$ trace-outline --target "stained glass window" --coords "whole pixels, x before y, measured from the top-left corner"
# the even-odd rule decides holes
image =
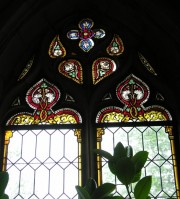
[[[82,66],[80,62],[76,60],[72,59],[68,59],[70,60],[63,61],[59,64],[58,69],[59,73],[60,73],[65,76],[78,83],[81,84],[83,83],[83,77]]]
[[[98,113],[96,121],[97,123],[104,122],[132,122],[136,121],[140,122],[147,121],[163,121],[172,120],[170,113],[164,108],[160,106],[154,105],[148,107],[144,107],[144,103],[148,100],[150,93],[149,87],[142,81],[138,78],[135,75],[131,74],[122,82],[117,86],[116,91],[117,98],[124,104],[123,108],[113,106],[107,107],[103,109]]]
[[[6,169],[10,176],[8,185],[6,191],[10,198],[77,198],[76,194],[75,185],[81,184],[81,144],[80,139],[77,139],[80,131],[73,129],[38,129],[34,130],[16,130],[12,131],[12,137],[9,141],[6,160]]]
[[[42,124],[68,124],[81,123],[82,121],[80,114],[76,111],[72,109],[68,108],[64,108],[54,111],[53,112],[52,107],[56,104],[59,99],[61,94],[58,88],[54,85],[50,83],[46,80],[45,79],[41,79],[40,81],[36,83],[33,87],[29,89],[26,95],[26,100],[29,106],[33,109],[34,109],[34,113],[30,113],[26,112],[19,113],[13,116],[8,120],[7,125],[21,125]]]
[[[143,104],[149,99],[150,91],[149,87],[141,80],[134,75],[130,75],[116,87],[116,97],[124,104],[124,108],[113,106],[103,108],[98,114],[96,120],[97,123],[103,123],[105,127],[97,129],[97,148],[105,150],[112,154],[114,148],[118,142],[122,142],[124,146],[131,145],[135,151],[135,153],[142,150],[145,150],[149,152],[148,160],[143,171],[143,176],[152,175],[153,181],[150,196],[153,198],[167,198],[179,196],[179,188],[178,173],[174,145],[174,140],[173,127],[165,123],[172,120],[170,113],[163,107],[155,105],[146,108]],[[98,165],[97,163],[98,171],[98,175],[99,185],[103,182],[111,182],[117,184],[116,194],[121,194],[125,197],[127,197],[127,191],[119,181],[109,171],[107,160],[98,156]],[[133,193],[133,187],[131,187],[131,193]],[[161,125],[157,125],[159,121]],[[111,122],[112,124],[108,126]]]
[[[117,56],[121,55],[124,51],[124,45],[119,35],[115,34],[111,42],[107,48],[106,49],[107,53],[112,56]]]
[[[147,162],[142,173],[142,176],[148,175],[152,175],[152,183],[151,194],[150,194],[152,198],[160,198],[177,197],[176,188],[177,181],[176,183],[175,175],[177,171],[173,165],[176,165],[175,158],[172,150],[174,145],[173,140],[170,140],[171,134],[168,133],[166,127],[162,126],[135,126],[137,127],[129,126],[122,127],[108,127],[103,129],[99,129],[98,135],[99,139],[98,147],[101,147],[101,149],[108,151],[112,154],[114,148],[120,140],[124,146],[131,145],[135,149],[134,153],[143,150],[147,150],[149,153],[149,157]],[[117,188],[116,192],[121,194],[125,197],[127,197],[127,192],[125,188],[109,171],[106,159],[102,159],[101,166],[99,172],[99,180],[105,182],[111,182],[117,184]],[[131,193],[133,190],[131,186]],[[100,130],[102,131],[100,134]],[[112,140],[111,142],[108,140]]]
[[[87,68],[90,63],[87,58],[82,65],[80,60],[73,59],[79,55],[78,49],[75,49],[74,52],[68,52],[68,48],[65,48],[63,44],[58,33],[53,39],[49,45],[48,53],[51,58],[63,58],[67,55],[70,59],[59,61],[58,67],[57,69],[59,73],[72,80],[79,84],[84,84],[83,76],[85,70],[87,73]],[[124,46],[123,42],[121,38],[118,34],[114,34],[110,41],[106,47],[105,55],[102,57],[94,58],[92,61],[92,79],[93,85],[95,85],[113,73],[117,70],[117,60],[112,59],[106,56],[116,57],[120,55],[124,52]],[[94,46],[103,43],[103,39],[101,43],[101,38],[105,38],[106,34],[106,30],[99,28],[93,29],[94,23],[93,19],[87,18],[83,18],[85,19],[80,20],[78,24],[79,29],[74,29],[67,31],[66,35],[68,39],[73,40],[79,40],[79,46],[82,51],[90,54],[91,50]],[[78,57],[82,59],[84,57],[80,56]],[[96,39],[98,41],[96,45]]]
[[[115,61],[109,58],[103,57],[101,58],[99,58],[93,62],[92,69],[93,84],[97,84],[97,83],[113,73],[114,71],[115,73],[117,66],[116,68],[116,64]]]
[[[138,51],[138,55],[141,62],[149,72],[156,76],[157,74],[154,69],[143,55],[139,52]]]
[[[49,50],[48,52],[50,57],[53,58],[61,57],[62,58],[66,56],[66,50],[60,40],[60,39],[59,35],[56,35],[52,41],[50,45]]]
[[[69,199],[78,198],[75,186],[79,184],[83,186],[89,177],[95,178],[99,185],[104,182],[111,182],[117,185],[115,195],[121,194],[127,198],[126,191],[119,180],[110,174],[107,164],[107,160],[97,156],[97,162],[91,152],[95,147],[112,152],[116,144],[120,141],[126,146],[130,145],[134,148],[134,153],[140,150],[147,150],[149,154],[148,160],[143,169],[142,177],[148,175],[153,175],[153,183],[150,196],[157,199],[174,198],[180,199],[180,193],[175,148],[175,138],[172,117],[168,109],[161,105],[165,102],[164,93],[154,92],[153,101],[149,86],[138,77],[132,74],[123,79],[124,75],[134,72],[141,75],[140,65],[144,74],[143,68],[153,74],[152,78],[158,78],[154,69],[143,55],[137,52],[133,56],[129,55],[133,50],[125,48],[134,46],[127,44],[124,32],[122,39],[117,25],[114,30],[119,33],[112,33],[110,25],[101,24],[101,17],[96,21],[90,18],[84,18],[79,20],[77,15],[70,23],[64,19],[62,29],[58,26],[55,34],[50,31],[39,48],[46,48],[38,52],[37,70],[33,73],[33,65],[34,59],[30,60],[18,77],[18,89],[25,88],[39,77],[39,81],[34,82],[24,95],[20,91],[11,102],[11,110],[6,114],[5,137],[3,159],[3,169],[8,171],[10,178],[6,191],[10,198],[23,199]],[[132,195],[134,187],[129,187]],[[109,89],[118,83],[115,89]],[[24,78],[28,75],[29,79]]]
[[[78,25],[80,29],[81,30],[71,30],[67,33],[67,37],[72,40],[80,39],[79,46],[84,52],[88,52],[89,51],[93,48],[94,44],[93,37],[97,39],[100,39],[104,37],[105,35],[105,31],[102,29],[97,29],[93,30],[91,29],[94,25],[94,23],[92,19],[87,18],[80,21]]]
[[[17,81],[19,81],[23,79],[27,74],[31,68],[33,64],[34,60],[34,57],[32,57],[28,62],[23,70],[19,76]]]
[[[29,112],[25,112],[17,113],[8,120],[5,135],[4,158],[3,169],[9,172],[9,182],[6,191],[10,198],[77,198],[77,194],[74,185],[81,184],[82,177],[81,152],[81,129],[77,128],[76,124],[80,124],[82,121],[80,114],[72,108],[62,108],[55,111],[51,108],[58,102],[61,96],[60,90],[54,85],[44,79],[42,79],[38,82],[27,91],[26,98],[27,103],[34,111],[33,113]]]

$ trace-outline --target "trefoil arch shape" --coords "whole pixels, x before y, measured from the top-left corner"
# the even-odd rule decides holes
[[[130,122],[161,121],[171,121],[172,119],[171,115],[168,110],[167,110],[163,107],[158,105],[154,105],[147,107],[144,106],[144,104],[149,98],[150,92],[149,88],[146,83],[145,83],[137,77],[132,74],[127,77],[120,83],[118,85],[116,89],[116,95],[120,102],[124,103],[124,107],[122,108],[115,106],[111,106],[103,108],[102,110],[98,112],[96,119],[96,123],[121,122]]]
[[[27,104],[35,111],[33,113],[25,112],[18,113],[13,116],[8,120],[6,125],[22,125],[43,124],[73,124],[82,123],[82,119],[79,113],[76,111],[70,108],[64,108],[54,111],[52,108],[58,101],[61,95],[61,93],[59,89],[54,85],[49,82],[45,79],[44,78],[39,81],[31,88],[27,91],[26,96],[26,100]]]

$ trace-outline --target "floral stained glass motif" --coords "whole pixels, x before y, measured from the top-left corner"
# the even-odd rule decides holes
[[[117,66],[116,65],[116,64],[112,59],[104,57],[103,57],[96,59],[93,63],[92,68],[92,72],[93,82],[94,86],[96,84],[106,77],[110,75],[115,71],[116,71]]]
[[[75,40],[80,39],[79,46],[84,52],[87,52],[92,49],[94,45],[94,41],[92,39],[93,37],[97,39],[100,39],[104,37],[105,35],[105,31],[103,29],[99,29],[91,30],[92,26],[93,28],[94,23],[91,19],[87,18],[80,21],[78,25],[80,29],[81,30],[71,30],[67,33],[67,37],[72,40]]]
[[[134,75],[132,74],[129,76],[122,82],[117,86],[116,93],[118,99],[124,104],[124,108],[117,107],[113,106],[107,107],[101,110],[98,114],[96,120],[97,123],[106,122],[120,122],[149,121],[165,121],[172,120],[170,113],[164,108],[160,106],[156,105],[151,106],[146,108],[142,105],[148,100],[150,94],[149,87],[141,80]]]
[[[50,57],[52,58],[63,57],[61,58],[65,57],[66,53],[66,50],[60,40],[59,35],[56,35],[52,41],[50,45],[49,50],[48,52]]]
[[[118,36],[120,35],[115,34],[110,44],[107,48],[106,50],[109,55],[113,56],[117,56],[123,53],[124,51],[124,45],[120,37]]]
[[[40,81],[36,83],[33,87],[29,89],[26,95],[26,100],[29,106],[33,109],[34,109],[34,113],[22,112],[24,113],[19,113],[15,115],[8,120],[7,125],[21,125],[42,124],[64,124],[77,123],[81,123],[82,121],[80,114],[76,111],[72,109],[66,108],[60,109],[56,111],[52,111],[52,107],[56,104],[60,97],[60,92],[58,88],[54,85],[50,83],[46,80],[45,79],[41,79]]]
[[[60,63],[58,67],[58,71],[65,76],[80,84],[84,83],[83,82],[83,78],[82,69],[81,63],[78,61],[73,59],[69,59],[69,60],[64,61]]]
[[[146,68],[149,72],[156,76],[157,74],[153,68],[150,64],[142,54],[138,52],[138,55],[141,62]]]
[[[23,70],[19,76],[17,81],[19,81],[25,77],[29,71],[32,66],[34,61],[34,57],[30,59]]]

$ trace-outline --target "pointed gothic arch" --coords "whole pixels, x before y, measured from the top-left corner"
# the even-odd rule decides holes
[[[28,35],[27,46],[31,46],[32,40],[36,45],[30,49],[23,47],[17,52],[18,56],[13,56],[12,60],[6,60],[5,69],[7,65],[9,71],[4,74],[6,81],[11,73],[13,73],[15,65],[19,65],[19,56],[23,58],[21,69],[15,70],[13,79],[9,80],[7,88],[12,88],[15,84],[16,88],[6,96],[1,106],[2,128],[8,130],[9,127],[4,127],[5,121],[15,114],[23,111],[26,102],[20,105],[11,107],[10,106],[14,99],[20,94],[20,101],[22,101],[21,91],[25,92],[42,78],[46,78],[50,82],[59,87],[62,82],[68,93],[74,100],[76,105],[72,105],[70,101],[54,105],[53,110],[60,110],[60,105],[67,105],[66,107],[74,109],[81,113],[83,119],[82,128],[82,136],[83,144],[82,148],[84,152],[82,159],[83,163],[82,168],[83,175],[82,179],[83,185],[89,176],[97,177],[95,172],[96,164],[93,159],[90,163],[91,156],[89,148],[96,148],[96,140],[95,119],[96,115],[106,104],[109,106],[113,104],[113,107],[120,107],[119,112],[122,112],[123,105],[115,99],[115,95],[111,93],[111,87],[116,85],[132,73],[139,77],[138,72],[144,81],[147,79],[149,85],[158,87],[158,94],[161,90],[163,94],[159,94],[165,99],[171,99],[166,93],[167,89],[159,84],[160,80],[152,74],[143,66],[138,57],[137,49],[130,49],[138,43],[139,37],[133,39],[131,33],[136,31],[136,35],[141,35],[140,26],[136,27],[131,27],[134,20],[130,21],[131,22],[127,29],[124,25],[120,17],[117,17],[118,23],[115,22],[116,20],[101,17],[95,13],[91,17],[94,21],[94,26],[91,28],[103,29],[106,33],[106,37],[99,39],[93,37],[92,39],[95,44],[87,53],[82,51],[79,47],[79,40],[73,41],[66,37],[67,32],[74,29],[82,31],[84,35],[83,28],[77,27],[81,19],[87,19],[87,15],[91,16],[91,14],[87,14],[83,16],[74,17],[71,22],[70,18],[58,24],[54,17],[48,17],[55,28],[48,30],[49,26],[44,22],[31,38],[30,33],[26,34],[26,30],[33,27],[33,29],[41,24],[42,17],[40,13],[34,16],[33,25],[29,22],[19,29],[23,34],[23,38]],[[58,33],[63,46],[60,45],[58,49],[63,56],[54,58],[48,57],[48,51],[52,41]],[[18,83],[16,81],[23,70],[26,62],[31,58],[35,48],[37,50],[34,62],[31,68],[26,68],[27,74],[20,79]],[[13,37],[7,48],[10,52],[15,43],[20,41]],[[113,43],[114,34],[118,34],[123,42],[124,48],[123,50],[120,40]],[[162,101],[156,103],[171,107],[171,100],[169,104]],[[109,97],[101,103],[101,99],[108,93],[106,92],[110,92]],[[69,21],[69,25],[62,30],[61,27],[67,23]],[[58,4],[54,2],[50,5],[54,8]],[[123,51],[120,55],[116,50],[120,46],[119,51]],[[158,75],[158,67],[155,65],[155,70]],[[29,106],[24,112],[30,112]],[[44,36],[47,30],[49,31],[48,36]],[[113,49],[109,54],[109,46]],[[93,66],[97,74],[90,68]],[[81,63],[83,71],[79,70]],[[128,35],[129,27],[132,32]],[[173,107],[170,112],[174,115]],[[55,12],[52,12],[53,16],[57,16]],[[143,52],[148,52],[142,50],[141,53],[146,57]],[[44,42],[39,42],[44,37]],[[87,44],[92,45],[92,40]],[[64,48],[69,51],[64,53]],[[38,34],[44,35],[40,38]],[[63,92],[64,100],[66,95]],[[41,16],[38,21],[37,16]],[[64,72],[66,63],[66,73]],[[94,84],[92,74],[94,74]],[[156,100],[151,98],[151,102]],[[177,118],[173,117],[173,122]],[[73,65],[75,69],[71,70]],[[49,11],[48,16],[51,15]],[[165,108],[164,113],[166,113]],[[81,37],[76,38],[80,39]]]

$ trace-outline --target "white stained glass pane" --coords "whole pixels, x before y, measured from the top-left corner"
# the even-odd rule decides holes
[[[25,161],[29,162],[30,161],[34,158],[35,154],[36,146],[36,135],[32,133],[27,133],[23,136],[22,145],[22,157]]]
[[[57,165],[53,167],[50,172],[50,194],[54,196],[56,198],[60,197],[59,196],[63,194],[64,186],[64,178],[62,177],[64,172],[64,170],[59,166]]]
[[[9,199],[14,198],[18,195],[19,189],[19,182],[20,172],[17,168],[13,166],[14,167],[12,167],[6,171],[8,172],[10,177],[8,183],[8,184],[5,191],[8,194],[9,198]]]
[[[113,141],[113,137],[114,137],[113,131],[110,131],[108,127],[105,132],[105,134],[106,135],[102,136],[102,141],[101,146],[103,150],[104,148],[112,154],[113,152],[114,145]],[[111,142],[108,141],[111,140]]]
[[[163,166],[162,167],[162,183],[163,189],[166,189],[166,193],[169,195],[170,195],[175,192],[176,188],[175,190],[174,175],[174,173],[172,168],[172,164],[169,164],[169,162],[165,162]],[[168,172],[168,176],[167,174]],[[168,186],[168,190],[167,188]]]
[[[27,166],[22,170],[21,175],[20,190],[20,195],[24,198],[28,198],[32,195],[34,186],[34,170],[29,166]]]
[[[70,198],[73,198],[76,194],[77,196],[77,192],[75,188],[75,187],[78,183],[78,173],[76,172],[77,168],[73,165],[72,164],[66,168],[65,173],[64,191],[66,195]],[[73,179],[75,180],[72,180]]]
[[[17,198],[27,199],[29,198],[34,199],[49,198],[77,198],[75,186],[78,185],[78,145],[77,138],[74,134],[74,130],[51,130],[53,129],[48,130],[47,130],[20,131],[22,130],[14,131],[8,147],[7,164],[7,170],[9,173],[9,182],[5,192],[8,194],[10,199]]]
[[[129,145],[131,145],[133,149],[133,152],[134,154],[143,149],[143,144],[142,135],[142,131],[140,131],[145,129],[138,128],[136,129],[137,128],[132,128],[132,130],[131,128],[129,132],[128,130],[129,140]],[[126,144],[125,146],[127,146]]]
[[[171,148],[170,141],[168,135],[169,134],[165,132],[165,128],[160,126],[156,126],[150,127],[145,126],[143,127],[131,127],[115,128],[109,127],[105,129],[105,133],[102,137],[101,149],[108,151],[112,154],[113,152],[113,146],[114,148],[119,141],[125,146],[130,145],[133,147],[134,154],[141,150],[145,150],[149,152],[149,158],[145,166],[142,176],[146,173],[146,175],[152,175],[152,184],[151,193],[153,197],[160,198],[167,198],[167,195],[174,196],[175,192],[176,192],[175,183],[171,153]],[[113,174],[111,179],[110,171],[106,163],[106,165],[102,167],[102,177],[103,182],[109,182],[116,183]],[[118,187],[118,192],[125,197],[127,193],[126,194],[126,189],[122,193]],[[101,164],[104,165],[104,163]],[[117,185],[120,186],[122,185]]]
[[[172,153],[171,155],[171,149],[170,142],[165,141],[168,139],[168,133],[165,133],[164,128],[160,128],[162,129],[159,129],[158,134],[158,145],[162,147],[159,147],[159,154],[163,156],[164,158],[169,159],[167,158],[171,157]],[[167,144],[164,144],[165,143]]]
[[[43,166],[41,166],[36,170],[35,179],[35,195],[39,198],[44,198],[48,193],[49,177],[49,171],[46,167],[42,165]]]
[[[110,172],[109,171],[108,163],[105,163],[103,166],[102,173],[103,179],[107,182],[111,183],[115,183],[115,176]]]
[[[143,138],[144,146],[144,150],[148,151],[149,154],[148,155],[149,158],[151,159],[155,158],[156,155],[158,155],[158,148],[157,139],[157,135],[156,131],[153,130],[155,129],[147,128],[145,132],[144,130],[143,136],[144,140]],[[166,138],[167,142],[169,142],[169,140],[170,139]]]
[[[21,132],[17,131],[13,133],[13,138],[10,139],[10,143],[8,147],[8,159],[13,163],[15,163],[21,156],[21,152],[22,136]],[[8,167],[10,165],[7,165],[7,169]]]
[[[52,134],[51,139],[51,147],[50,154],[52,159],[57,162],[58,161],[62,158],[63,158],[64,151],[58,146],[62,146],[60,147],[64,146],[65,142],[64,144],[64,136],[63,134],[58,131],[60,130],[57,130]],[[72,134],[71,135],[72,137]]]
[[[37,139],[36,155],[37,159],[38,159],[43,162],[44,161],[49,157],[50,145],[50,134],[49,136],[48,131],[44,131],[44,129],[42,132],[38,134]]]
[[[73,161],[76,157],[77,159],[78,149],[77,144],[76,145],[72,143],[77,143],[77,138],[78,137],[74,136],[73,137],[74,131],[73,132],[72,130],[68,132],[65,137],[65,156],[68,160]]]

